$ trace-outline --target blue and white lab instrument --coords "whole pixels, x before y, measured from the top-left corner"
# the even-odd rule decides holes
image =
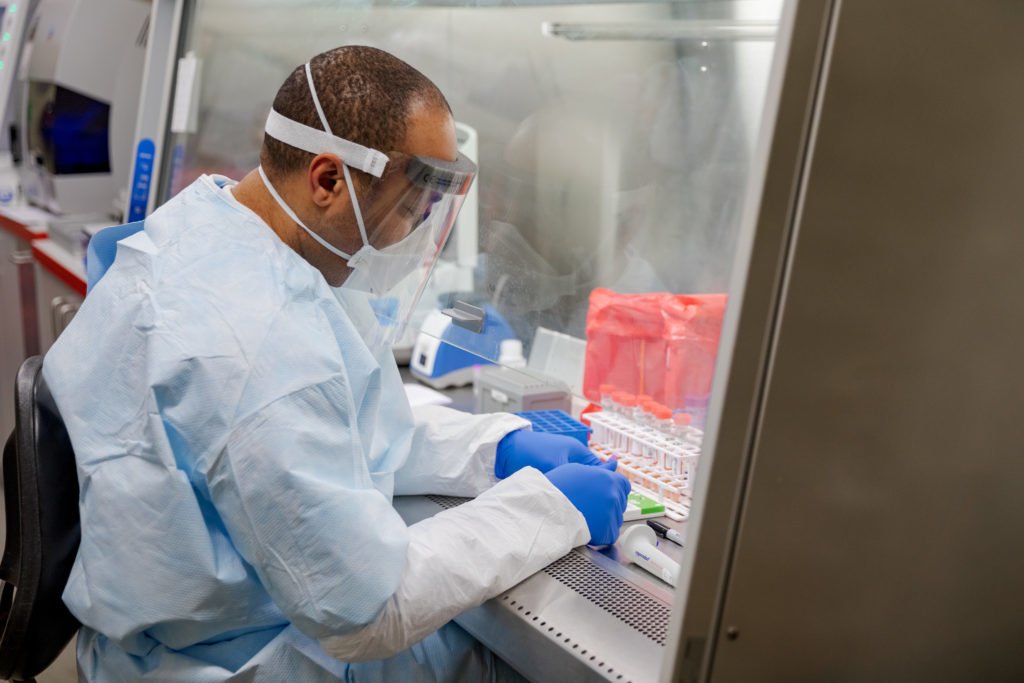
[[[502,341],[516,338],[512,329],[493,307],[488,306],[483,309],[482,326],[479,333],[457,323],[448,315],[440,311],[432,311],[424,321],[413,350],[409,365],[411,374],[418,380],[437,389],[464,386],[472,383],[474,366],[495,364],[493,359],[499,359]]]

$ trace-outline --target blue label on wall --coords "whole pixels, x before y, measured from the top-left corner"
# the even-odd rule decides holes
[[[134,176],[132,182],[128,216],[125,222],[134,222],[145,218],[150,191],[150,187],[155,159],[155,145],[153,139],[145,138],[139,141],[136,154]]]

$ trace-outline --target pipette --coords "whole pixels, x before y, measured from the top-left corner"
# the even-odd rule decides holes
[[[619,537],[619,546],[629,560],[672,586],[676,585],[679,574],[680,565],[656,548],[657,541],[655,533],[652,529],[645,525],[634,525],[625,530]]]

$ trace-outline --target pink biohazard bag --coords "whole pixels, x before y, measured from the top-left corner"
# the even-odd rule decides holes
[[[676,411],[704,407],[709,394],[727,296],[723,294],[680,295],[664,293],[636,294],[619,294],[607,289],[595,289],[590,296],[587,324],[587,341],[584,380],[584,394],[592,403],[600,402],[600,385],[611,385],[620,391],[651,396],[654,400]]]

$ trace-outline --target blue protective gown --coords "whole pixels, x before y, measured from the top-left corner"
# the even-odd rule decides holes
[[[146,219],[144,231],[119,243],[116,261],[44,360],[44,372],[73,439],[81,488],[82,541],[63,599],[83,625],[77,646],[84,681],[188,681],[485,680],[494,676],[493,658],[455,625],[436,630],[458,612],[498,593],[587,539],[581,515],[534,469],[494,484],[494,444],[523,423],[513,416],[469,416],[441,409],[423,420],[411,412],[393,361],[368,349],[342,304],[320,275],[225,189],[230,180],[204,176]],[[478,527],[454,510],[408,528],[390,505],[394,492],[478,495]]]

